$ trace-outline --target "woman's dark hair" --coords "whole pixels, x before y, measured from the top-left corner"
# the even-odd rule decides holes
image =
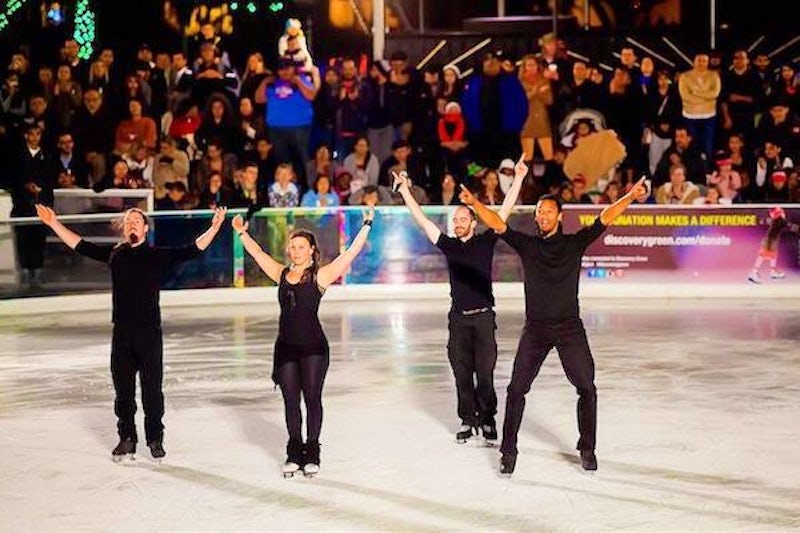
[[[305,282],[308,281],[308,277],[311,276],[315,279],[320,266],[321,256],[315,235],[311,232],[306,230],[294,230],[289,236],[289,241],[295,238],[303,238],[313,247],[312,258],[312,265],[303,274],[301,281]]]

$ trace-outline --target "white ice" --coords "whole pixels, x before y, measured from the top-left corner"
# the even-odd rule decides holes
[[[314,479],[283,479],[280,474],[286,440],[281,397],[269,380],[278,305],[272,299],[259,305],[169,309],[164,312],[167,459],[161,466],[150,463],[141,443],[136,466],[113,465],[108,454],[117,441],[109,366],[110,327],[106,311],[4,318],[0,323],[0,531],[252,531],[256,530],[521,531],[787,531],[800,529],[800,383],[800,323],[793,302],[584,301],[584,318],[596,361],[599,401],[598,472],[588,475],[577,465],[575,396],[553,352],[528,396],[516,473],[510,479],[499,476],[497,449],[453,442],[457,426],[454,385],[445,350],[447,302],[322,302],[323,324],[331,341],[332,361],[326,384],[321,473]],[[499,400],[498,424],[502,423],[506,387],[523,318],[523,301],[509,298],[498,304],[499,359],[495,379]],[[143,433],[141,411],[137,415],[140,437]]]

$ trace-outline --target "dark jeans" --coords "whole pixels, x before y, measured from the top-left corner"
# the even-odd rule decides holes
[[[497,405],[497,399],[493,382],[493,372],[496,364],[497,356],[495,313],[490,310],[483,313],[466,316],[457,311],[451,311],[449,315],[449,330],[448,355],[456,382],[458,403],[457,412],[463,424],[474,426],[487,424],[494,425]]]
[[[277,163],[291,163],[298,179],[298,184],[303,192],[308,190],[308,182],[305,174],[306,162],[310,159],[309,154],[309,148],[311,132],[311,126],[305,127],[284,128],[280,127],[270,127],[269,134],[274,145],[275,155]]]
[[[44,260],[44,252],[46,236],[46,228],[40,224],[34,225],[21,225],[15,227],[17,257],[21,268],[33,270],[42,268]]]
[[[578,450],[594,450],[596,437],[596,417],[597,399],[594,381],[594,364],[582,322],[579,318],[565,320],[527,323],[523,332],[515,359],[511,381],[507,389],[506,409],[501,449],[502,453],[517,454],[517,438],[523,415],[525,404],[525,394],[529,392],[532,383],[551,349],[556,347],[568,380],[576,388],[579,397],[577,406],[578,426],[580,436],[577,446]]]
[[[716,132],[717,116],[703,119],[692,119],[684,118],[690,134],[700,148],[706,155],[709,159],[713,157],[714,153],[714,149]]]
[[[135,326],[114,324],[111,355],[111,371],[116,394],[115,403],[115,413],[118,418],[118,431],[120,438],[132,438],[137,441],[137,435],[134,417],[137,407],[135,402],[136,386],[135,378],[138,370],[142,391],[142,401],[145,417],[145,435],[148,443],[162,438],[163,430],[162,418],[164,413],[164,398],[162,390],[163,372],[163,349],[161,328],[157,326]]]
[[[325,354],[301,357],[296,361],[288,361],[282,364],[277,371],[277,380],[282,390],[285,407],[285,416],[288,433],[291,440],[302,441],[302,417],[300,401],[301,391],[306,407],[306,426],[307,442],[318,443],[321,430],[323,412],[322,401],[322,391],[329,364],[329,356]]]

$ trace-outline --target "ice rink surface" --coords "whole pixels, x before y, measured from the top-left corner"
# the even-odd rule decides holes
[[[476,443],[456,444],[452,435],[457,428],[454,383],[445,352],[447,302],[388,301],[324,302],[320,316],[330,340],[332,361],[325,388],[321,473],[314,479],[280,477],[286,440],[281,396],[269,379],[278,308],[274,299],[259,305],[165,309],[166,462],[153,465],[142,442],[135,466],[112,464],[109,453],[117,441],[109,365],[110,324],[107,310],[3,318],[0,322],[0,531],[466,531],[800,531],[800,322],[794,301],[583,301],[584,320],[596,361],[599,410],[597,473],[583,473],[576,457],[575,393],[565,378],[555,352],[550,355],[527,398],[516,473],[509,479],[498,474],[499,451]],[[495,380],[499,401],[498,425],[502,426],[506,386],[524,314],[522,299],[508,299],[497,305],[499,357]],[[136,418],[143,438],[141,409]]]

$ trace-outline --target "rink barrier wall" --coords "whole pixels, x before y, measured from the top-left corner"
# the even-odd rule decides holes
[[[721,284],[701,286],[685,284],[627,284],[623,285],[607,284],[588,285],[581,287],[580,298],[583,303],[592,303],[607,300],[623,301],[650,300],[668,302],[674,300],[735,300],[739,302],[748,300],[761,301],[772,299],[786,301],[800,298],[800,286]],[[331,286],[324,295],[323,306],[325,302],[379,301],[406,302],[440,300],[445,306],[449,301],[449,284],[444,283],[428,284],[398,284]],[[241,289],[227,288],[165,290],[161,292],[161,306],[165,309],[185,307],[243,305],[277,307],[277,287],[253,287]],[[109,292],[0,300],[0,317],[111,310],[111,296]],[[494,284],[494,293],[499,305],[524,306],[524,284],[517,282],[499,282]]]

